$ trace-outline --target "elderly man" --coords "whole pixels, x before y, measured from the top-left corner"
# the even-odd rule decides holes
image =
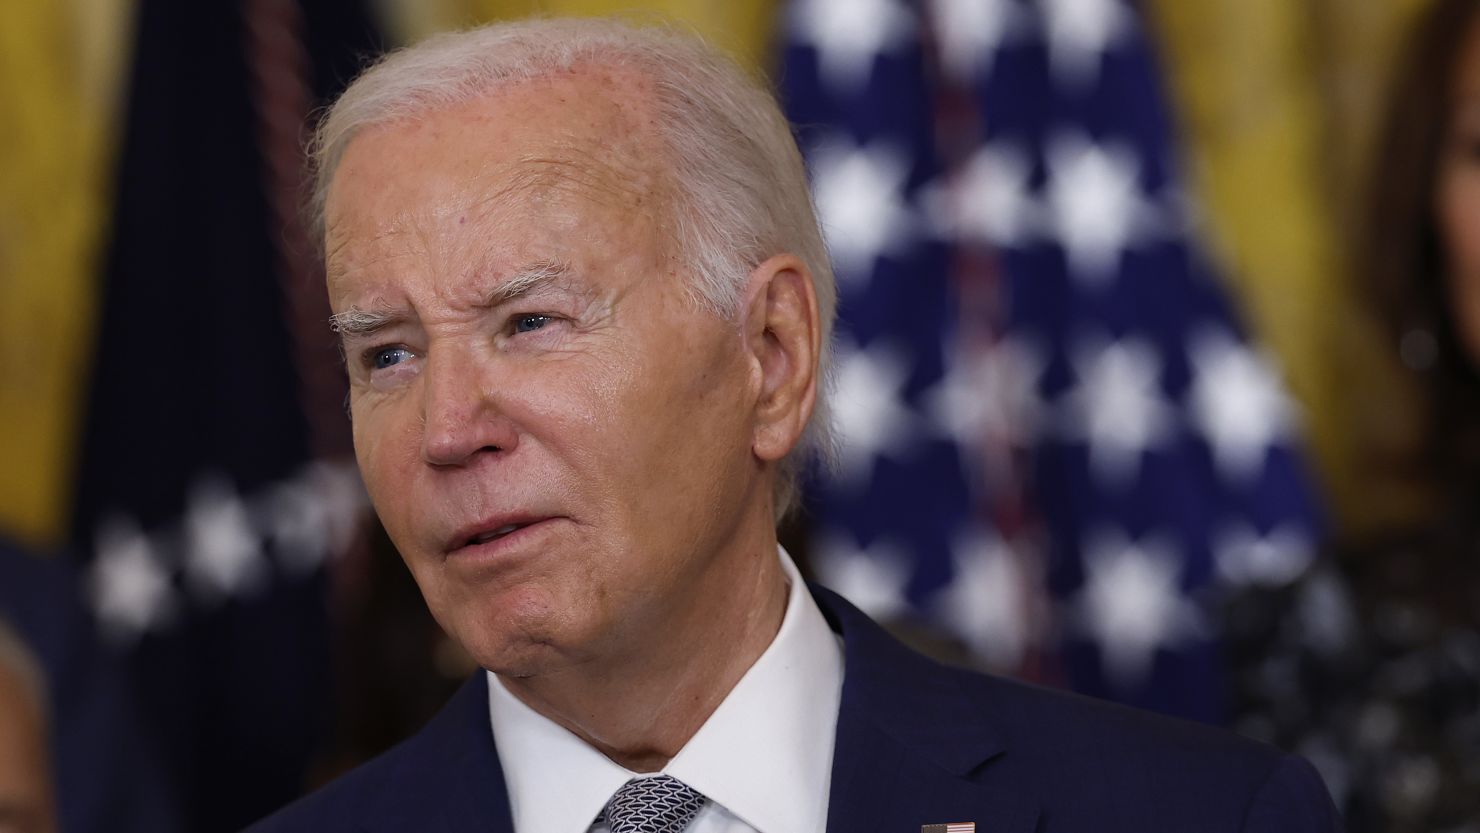
[[[544,20],[503,25],[434,39],[389,57],[357,80],[325,117],[316,148],[329,291],[348,366],[356,453],[374,504],[438,621],[484,668],[417,737],[260,825],[259,831],[512,831],[516,833],[985,831],[1329,830],[1336,825],[1321,783],[1304,762],[1207,730],[939,666],[904,649],[838,596],[806,585],[775,539],[775,522],[792,504],[799,467],[828,448],[825,377],[835,292],[797,149],[771,97],[692,37],[605,21]]]

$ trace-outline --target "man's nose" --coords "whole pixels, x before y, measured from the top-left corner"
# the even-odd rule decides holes
[[[512,451],[518,441],[517,432],[501,404],[491,359],[454,346],[429,353],[423,372],[423,412],[422,455],[425,462],[437,466],[456,466],[468,464],[481,455]]]

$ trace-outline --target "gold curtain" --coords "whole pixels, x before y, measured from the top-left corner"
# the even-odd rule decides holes
[[[780,3],[776,0],[391,0],[387,4],[387,17],[392,23],[393,35],[403,42],[412,42],[434,32],[496,20],[535,15],[635,15],[640,18],[660,16],[691,26],[716,45],[727,50],[752,69],[769,70],[772,36]]]
[[[0,362],[0,530],[39,547],[59,543],[64,532],[98,298],[97,260],[108,204],[107,169],[115,141],[113,131],[123,53],[131,27],[131,4],[123,0],[79,2],[11,2],[0,6],[0,143]]]
[[[1358,535],[1412,514],[1418,496],[1371,464],[1375,451],[1402,447],[1416,428],[1416,416],[1402,390],[1393,351],[1357,300],[1346,253],[1365,175],[1368,147],[1399,34],[1423,0],[1153,0],[1145,7],[1157,35],[1178,113],[1192,179],[1210,216],[1212,244],[1259,340],[1273,349],[1305,414],[1304,435],[1342,532]]]

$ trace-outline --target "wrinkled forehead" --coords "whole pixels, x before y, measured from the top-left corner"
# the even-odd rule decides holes
[[[367,129],[351,140],[330,184],[326,206],[326,247],[331,273],[337,260],[353,253],[355,238],[381,239],[446,216],[496,221],[499,212],[556,202],[586,201],[616,212],[653,214],[670,201],[665,150],[659,135],[651,80],[630,69],[580,66],[574,70],[507,84],[459,104],[429,110]]]

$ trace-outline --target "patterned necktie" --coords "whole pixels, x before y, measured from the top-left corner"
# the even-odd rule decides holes
[[[704,796],[679,780],[665,774],[653,777],[633,779],[619,788],[604,808],[603,814],[612,833],[681,833],[697,815],[705,800]]]

